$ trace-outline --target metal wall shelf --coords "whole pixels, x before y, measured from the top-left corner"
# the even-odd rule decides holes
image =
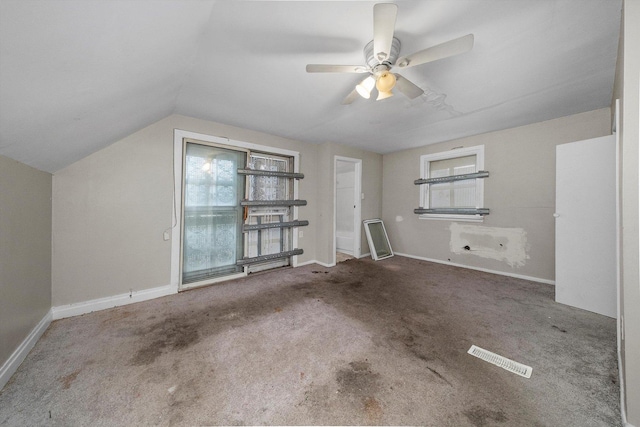
[[[308,201],[304,200],[244,200],[240,202],[240,206],[306,206]]]
[[[487,208],[446,208],[428,209],[418,208],[413,210],[415,214],[446,214],[469,215],[488,215],[491,211]]]
[[[287,172],[275,171],[271,171],[248,169],[238,169],[237,173],[243,175],[267,176],[268,177],[280,177],[294,179],[303,179],[305,174],[299,173]]]
[[[462,180],[467,180],[471,179],[484,178],[489,176],[489,171],[479,171],[479,172],[468,174],[454,175],[450,176],[429,178],[415,180],[413,184],[418,185],[436,183],[441,183],[457,181]]]
[[[294,249],[294,250],[282,252],[274,254],[263,255],[251,258],[244,258],[236,262],[237,265],[243,265],[256,263],[260,262],[267,261],[303,254],[303,249]]]
[[[490,211],[488,208],[436,208],[432,209],[418,208],[413,210],[415,214],[426,214],[459,215],[489,215]],[[430,178],[419,179],[414,181],[414,185],[434,184],[458,181],[462,180],[479,179],[489,177],[489,171],[479,171],[475,173],[464,174]]]
[[[291,228],[310,225],[308,220],[295,220],[286,222],[250,224],[243,224],[242,233],[248,233],[252,231],[257,231],[259,242],[262,230],[279,229],[282,237],[284,228]],[[303,249],[295,249],[274,254],[260,255],[260,245],[258,245],[258,256],[249,258],[244,258],[237,261],[237,265],[249,265],[303,254]],[[290,207],[307,205],[307,200],[244,200],[240,202],[240,206],[249,207],[276,207],[283,206]],[[238,169],[237,173],[241,175],[259,176],[266,177],[274,177],[299,180],[304,178],[304,174],[300,173],[276,171],[257,170],[246,168],[244,169]],[[283,250],[282,239],[280,250]]]
[[[298,221],[285,222],[275,223],[251,224],[244,224],[242,228],[242,232],[244,233],[255,230],[267,229],[280,228],[297,227],[309,225],[309,221],[305,220],[300,220]]]

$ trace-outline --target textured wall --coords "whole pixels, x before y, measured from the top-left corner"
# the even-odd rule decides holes
[[[524,126],[470,137],[384,155],[383,160],[383,216],[394,251],[415,256],[553,281],[555,272],[555,228],[553,215],[555,204],[555,146],[559,144],[611,134],[609,108]],[[420,155],[449,151],[455,147],[485,145],[485,169],[491,173],[484,183],[485,205],[491,211],[482,224],[460,222],[466,231],[464,236],[460,234],[461,225],[452,226],[452,220],[419,219],[412,211],[419,206],[419,188],[412,182],[420,176]],[[472,240],[479,250],[463,251],[456,244],[471,236],[469,228],[482,233],[473,233]],[[496,252],[491,252],[485,242],[497,242],[502,238],[506,256],[502,257]]]
[[[47,313],[51,306],[51,196],[52,178],[50,174],[40,171],[8,158],[0,156],[0,366],[10,357],[13,352]]]
[[[299,263],[317,259],[328,263],[332,258],[332,250],[327,242],[333,228],[333,154],[363,158],[364,191],[368,196],[363,203],[363,217],[381,215],[381,155],[329,144],[313,145],[252,131],[177,115],[173,115],[133,134],[96,153],[91,155],[56,173],[53,180],[53,305],[58,306],[162,286],[170,284],[171,241],[163,241],[163,231],[171,226],[173,189],[173,145],[174,129],[178,129],[300,152],[300,171],[306,175],[299,185],[299,198],[308,200],[308,206],[299,208],[299,218],[311,221],[297,245],[305,252],[299,258]]]
[[[171,227],[173,207],[173,148],[174,128],[297,151],[301,152],[301,171],[306,174],[300,185],[300,198],[309,200],[309,207],[300,209],[300,218],[309,219],[312,226],[305,228],[305,240],[301,239],[299,246],[306,250],[300,262],[314,257],[315,218],[311,217],[315,195],[315,146],[246,130],[176,115],[172,115],[113,144],[55,173],[53,183],[53,305],[58,306],[126,293],[131,289],[135,291],[168,285],[170,280],[171,241],[163,241],[163,231]]]

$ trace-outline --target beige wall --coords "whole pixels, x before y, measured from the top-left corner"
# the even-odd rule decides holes
[[[384,155],[383,160],[383,217],[394,251],[420,257],[553,281],[555,273],[555,228],[553,215],[555,203],[555,145],[610,134],[610,112],[608,108],[544,122],[475,136]],[[412,182],[420,176],[420,155],[450,150],[462,146],[467,147],[485,145],[485,168],[491,175],[485,179],[485,206],[491,210],[482,224],[459,222],[464,225],[489,227],[487,233],[501,233],[500,228],[516,229],[518,233],[526,232],[526,242],[521,244],[528,257],[522,264],[509,261],[482,257],[472,252],[455,253],[450,246],[452,221],[419,219],[412,211],[419,206],[419,187]],[[512,251],[519,248],[506,248]]]
[[[621,226],[621,299],[620,303],[621,313],[624,320],[624,338],[621,345],[621,353],[623,365],[627,420],[631,425],[640,426],[640,280],[639,265],[640,261],[639,240],[639,171],[640,97],[640,28],[637,24],[640,20],[640,2],[636,0],[625,0],[624,5],[620,44],[614,91],[614,103],[616,98],[621,99],[621,125],[619,131],[621,143],[620,151],[621,193]]]
[[[332,194],[333,153],[364,158],[364,176],[371,177],[364,190],[368,195],[362,214],[373,215],[380,213],[381,156],[328,144],[313,145],[252,131],[177,115],[172,115],[54,174],[53,185],[53,306],[59,306],[167,285],[170,281],[171,241],[163,241],[163,231],[171,226],[173,177],[173,146],[174,128],[300,152],[300,171],[306,175],[299,185],[299,198],[307,200],[309,205],[299,208],[299,218],[311,221],[297,245],[305,251],[299,258],[300,263],[317,259],[326,263],[332,258],[331,251],[323,238],[333,226],[333,203],[331,194],[330,206],[325,203],[326,193]]]
[[[14,351],[48,312],[51,305],[51,175],[0,155],[0,367],[4,364]]]

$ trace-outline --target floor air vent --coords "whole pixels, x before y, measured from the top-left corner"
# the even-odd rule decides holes
[[[532,373],[532,368],[509,359],[476,346],[472,345],[468,352],[468,353],[485,361],[493,364],[523,377],[530,378]]]

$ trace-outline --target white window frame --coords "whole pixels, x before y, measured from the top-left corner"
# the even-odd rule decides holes
[[[463,147],[444,152],[422,155],[420,158],[420,176],[423,180],[429,177],[429,164],[433,161],[445,160],[473,155],[476,155],[476,172],[484,170],[484,145],[480,145],[469,147]],[[447,214],[420,214],[419,219],[451,220],[475,222],[483,222],[483,215]],[[484,180],[481,178],[476,178],[476,204],[475,208],[484,208]],[[429,198],[430,184],[420,184],[420,208],[429,209]]]

